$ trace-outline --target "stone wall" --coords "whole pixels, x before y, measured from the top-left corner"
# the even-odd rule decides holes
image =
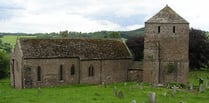
[[[75,84],[79,83],[79,59],[77,58],[72,58],[64,59],[58,58],[60,59],[28,59],[24,60],[24,66],[27,67],[31,68],[32,80],[32,87],[47,86],[59,85],[68,84]],[[41,81],[38,81],[37,78],[37,69],[39,65],[41,69]],[[63,80],[60,80],[60,70],[59,70],[61,65],[62,65],[63,71]],[[73,64],[75,68],[75,74],[73,75],[71,75],[71,68]]]
[[[128,72],[128,81],[143,81],[143,69],[129,69]]]
[[[100,76],[101,78],[101,71],[100,73],[101,69],[101,61],[99,60],[89,60],[85,61],[81,61],[80,64],[81,68],[80,66],[80,83],[83,84],[97,84],[101,83]],[[92,64],[93,68],[94,72],[93,70],[93,76],[89,76],[89,68]]]
[[[102,82],[110,83],[115,82],[122,82],[127,81],[127,75],[129,66],[131,62],[131,60],[129,59],[125,60],[103,60],[102,63]]]
[[[82,60],[81,63],[81,83],[96,84],[102,83],[103,82],[107,83],[118,82],[122,82],[127,81],[127,74],[129,63],[130,65],[131,60],[86,60]],[[89,77],[88,74],[88,69],[91,64],[94,66],[94,75],[93,77]]]
[[[22,67],[23,69],[22,64],[22,56],[23,58],[22,51],[20,49],[20,45],[17,43],[13,51],[13,55],[11,55],[10,61],[12,61],[10,64],[10,73],[11,79],[10,77],[11,81],[11,85],[16,88],[21,88],[23,87],[22,84],[23,83],[22,78]]]
[[[144,72],[143,77],[144,81],[149,82],[155,82],[159,83],[172,82],[186,83],[188,76],[188,72],[189,68],[188,63],[189,65],[188,51],[189,53],[189,25],[186,23],[182,24],[174,23],[176,24],[168,23],[161,24],[155,23],[146,23],[145,26],[145,34],[144,55]],[[168,73],[169,69],[168,65],[172,63],[174,70],[170,73]],[[158,28],[160,25],[160,33],[158,33]],[[175,25],[175,32],[173,32],[173,28]]]
[[[128,70],[128,81],[143,81],[143,62],[141,61],[132,61],[132,63],[130,63],[130,66]]]
[[[78,58],[57,58],[51,59],[53,58],[49,59],[24,59],[23,62],[22,72],[23,70],[22,78],[18,77],[19,81],[17,81],[16,85],[20,82],[20,83],[24,84],[20,87],[15,86],[17,87],[15,88],[26,88],[35,87],[50,86],[54,86],[68,84],[80,84],[78,83],[85,84],[99,84],[103,82],[107,83],[118,82],[122,82],[127,81],[127,75],[128,67],[130,63],[131,60],[127,59],[128,60],[81,60]],[[89,68],[92,64],[93,68],[93,76],[89,76]],[[71,73],[71,68],[73,64],[75,68],[75,73],[73,76]],[[39,66],[41,71],[40,82],[38,79],[38,68]],[[61,64],[63,69],[62,73],[62,80],[60,80],[60,68]]]

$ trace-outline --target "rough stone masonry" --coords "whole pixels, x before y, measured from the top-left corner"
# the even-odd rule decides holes
[[[159,83],[176,82],[186,84],[188,78],[189,64],[188,51],[189,53],[189,24],[185,19],[180,16],[173,10],[168,6],[167,6],[161,10],[155,15],[151,18],[145,22],[145,26],[144,49],[143,73],[143,82]]]

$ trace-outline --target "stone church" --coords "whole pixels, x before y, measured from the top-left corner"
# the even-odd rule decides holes
[[[132,57],[128,49],[125,44],[120,40],[95,39],[18,39],[15,47],[13,53],[11,61],[11,85],[16,88],[26,88],[44,86],[50,86],[68,84],[81,84],[85,83],[92,84],[99,84],[103,82],[107,83],[114,82],[121,82],[127,80],[127,70],[130,63]]]
[[[145,22],[144,61],[135,66],[136,63],[132,60],[132,55],[124,42],[120,40],[112,39],[25,39],[27,38],[18,39],[11,56],[10,62],[11,85],[15,88],[27,88],[45,86],[50,86],[70,84],[96,84],[118,82],[122,82],[130,80],[143,80],[144,82],[159,83],[175,82],[186,83],[187,81],[189,66],[188,52],[189,48],[189,23],[168,6],[167,6],[158,13],[147,21]]]

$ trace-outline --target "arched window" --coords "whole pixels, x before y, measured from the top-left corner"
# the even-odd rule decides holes
[[[89,77],[94,76],[94,68],[92,64],[89,66]]]
[[[72,64],[71,69],[71,75],[75,75],[75,68],[74,64]]]
[[[173,33],[175,33],[175,26],[173,26]]]
[[[41,67],[39,65],[37,68],[37,81],[41,81]]]
[[[59,72],[60,76],[59,74],[59,80],[62,81],[63,79],[63,65],[60,65]]]

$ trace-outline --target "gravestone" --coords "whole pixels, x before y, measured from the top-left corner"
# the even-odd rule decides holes
[[[119,91],[118,94],[118,98],[123,98],[123,96],[124,96],[122,91]]]
[[[202,83],[203,85],[203,79],[201,78],[199,78],[199,87]]]
[[[38,87],[37,92],[38,96],[39,95],[41,94],[41,89],[42,88]]]
[[[166,91],[165,93],[164,91],[163,96],[166,97],[167,95]]]
[[[141,89],[144,89],[144,84],[145,83],[141,82]]]
[[[118,87],[114,86],[114,96],[117,96],[117,88]]]
[[[132,92],[132,88],[131,84],[129,88],[130,92]]]
[[[205,91],[204,90],[203,84],[200,84],[199,89],[200,94],[201,93]]]
[[[127,82],[124,82],[124,88],[128,87],[127,86]]]
[[[139,89],[139,85],[140,84],[136,83],[136,87],[134,88]]]
[[[206,88],[208,88],[208,80],[206,80]]]
[[[193,84],[194,83],[190,82],[190,90],[193,90]]]
[[[154,92],[150,92],[152,93],[148,93],[148,99],[149,103],[156,103],[156,93]]]
[[[171,92],[172,96],[175,96],[176,92],[178,87],[175,86],[175,84],[172,88],[172,94]]]
[[[105,82],[102,82],[102,86],[106,88],[107,86]]]
[[[136,103],[136,100],[134,99],[133,98],[132,103]]]
[[[160,87],[164,87],[164,84],[158,84],[155,86]]]
[[[153,88],[156,88],[157,86],[156,82],[155,84],[154,82],[152,85]]]
[[[170,88],[170,84],[168,82],[167,87],[168,88]]]
[[[175,85],[171,88],[173,88],[173,92],[176,93],[178,87],[176,87]]]

